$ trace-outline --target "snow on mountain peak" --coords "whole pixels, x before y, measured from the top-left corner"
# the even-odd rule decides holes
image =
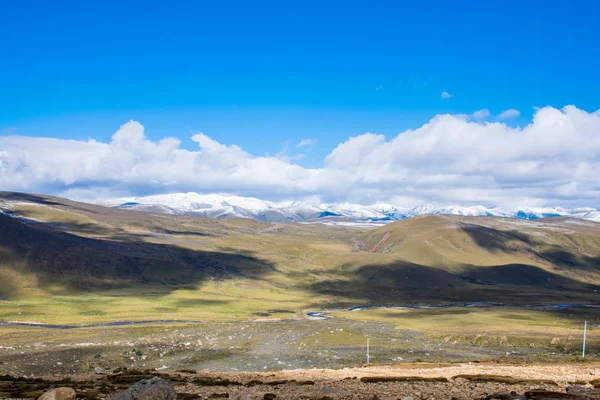
[[[465,206],[456,205],[440,207],[429,204],[408,208],[385,203],[378,203],[371,205],[363,205],[351,203],[327,203],[292,201],[275,202],[267,201],[252,197],[245,197],[223,194],[202,194],[190,192],[118,199],[102,202],[106,205],[143,211],[192,215],[215,218],[247,218],[270,222],[283,222],[318,221],[323,218],[343,218],[347,221],[374,222],[394,221],[422,215],[432,215],[445,214],[469,216],[492,216],[525,219],[534,219],[561,216],[566,216],[600,222],[600,212],[593,208],[581,208],[570,210],[557,207],[518,207],[514,208],[494,207],[486,207],[481,205]]]

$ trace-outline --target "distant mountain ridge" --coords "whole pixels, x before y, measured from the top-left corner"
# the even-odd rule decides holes
[[[102,202],[103,205],[124,209],[178,215],[191,215],[208,218],[245,218],[267,222],[320,222],[330,224],[361,224],[370,223],[377,225],[423,215],[438,215],[442,214],[472,216],[494,216],[530,220],[553,217],[571,217],[600,222],[600,211],[593,208],[568,209],[557,207],[540,208],[532,207],[517,207],[513,208],[497,207],[487,207],[479,205],[437,207],[430,204],[411,208],[405,208],[382,203],[365,206],[357,204],[345,203],[327,204],[290,201],[284,202],[272,202],[250,197],[215,194],[204,195],[191,192],[110,200]]]

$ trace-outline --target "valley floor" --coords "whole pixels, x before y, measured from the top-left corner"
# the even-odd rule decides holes
[[[372,363],[457,362],[558,362],[571,362],[578,359],[581,349],[581,329],[569,321],[582,315],[571,315],[582,310],[563,310],[559,312],[538,311],[504,308],[461,311],[453,310],[417,310],[407,311],[371,310],[348,313],[325,320],[302,318],[277,319],[261,318],[243,321],[211,321],[192,323],[156,323],[139,325],[106,326],[69,329],[53,329],[29,326],[0,326],[0,375],[78,374],[94,371],[110,371],[116,368],[151,369],[170,371],[181,369],[208,370],[224,372],[253,371],[275,371],[291,369],[340,368],[363,365],[366,360],[366,339],[370,338],[370,354]],[[587,360],[600,360],[600,328],[590,325],[587,338]]]

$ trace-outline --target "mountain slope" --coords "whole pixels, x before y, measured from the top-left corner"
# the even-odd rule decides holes
[[[490,217],[462,218],[446,215],[424,216],[390,224],[363,234],[359,239],[360,247],[367,251],[399,256],[409,261],[425,265],[440,266],[450,269],[473,265],[482,267],[503,264],[527,264],[537,266],[566,276],[597,279],[596,274],[600,273],[600,226],[596,223],[564,218],[542,219],[534,221],[523,221]]]

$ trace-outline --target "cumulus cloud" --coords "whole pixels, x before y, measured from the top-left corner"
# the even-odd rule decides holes
[[[502,112],[498,115],[498,119],[503,120],[519,117],[520,113],[518,110],[514,109],[509,109]]]
[[[450,99],[450,98],[454,97],[454,95],[449,93],[450,92],[444,91],[441,94],[441,98],[444,99]]]
[[[191,150],[182,149],[179,139],[170,138],[154,141],[146,139],[142,125],[134,121],[124,124],[107,143],[93,140],[81,141],[19,136],[0,136],[0,189],[50,193],[85,198],[187,191],[224,192],[276,200],[283,199],[319,198],[323,201],[343,201],[371,204],[377,202],[402,202],[406,206],[423,202],[496,205],[516,205],[599,206],[600,188],[597,178],[600,174],[600,112],[587,112],[571,105],[561,109],[547,107],[537,110],[530,124],[522,128],[511,127],[501,122],[489,122],[450,115],[438,115],[417,129],[405,131],[389,139],[379,134],[367,133],[350,138],[337,146],[325,159],[323,168],[305,168],[286,158],[254,156],[238,146],[221,144],[202,132],[191,136],[198,148]]]
[[[317,139],[311,138],[304,138],[306,139],[302,139],[297,145],[297,147],[310,146],[311,146],[317,143]]]

